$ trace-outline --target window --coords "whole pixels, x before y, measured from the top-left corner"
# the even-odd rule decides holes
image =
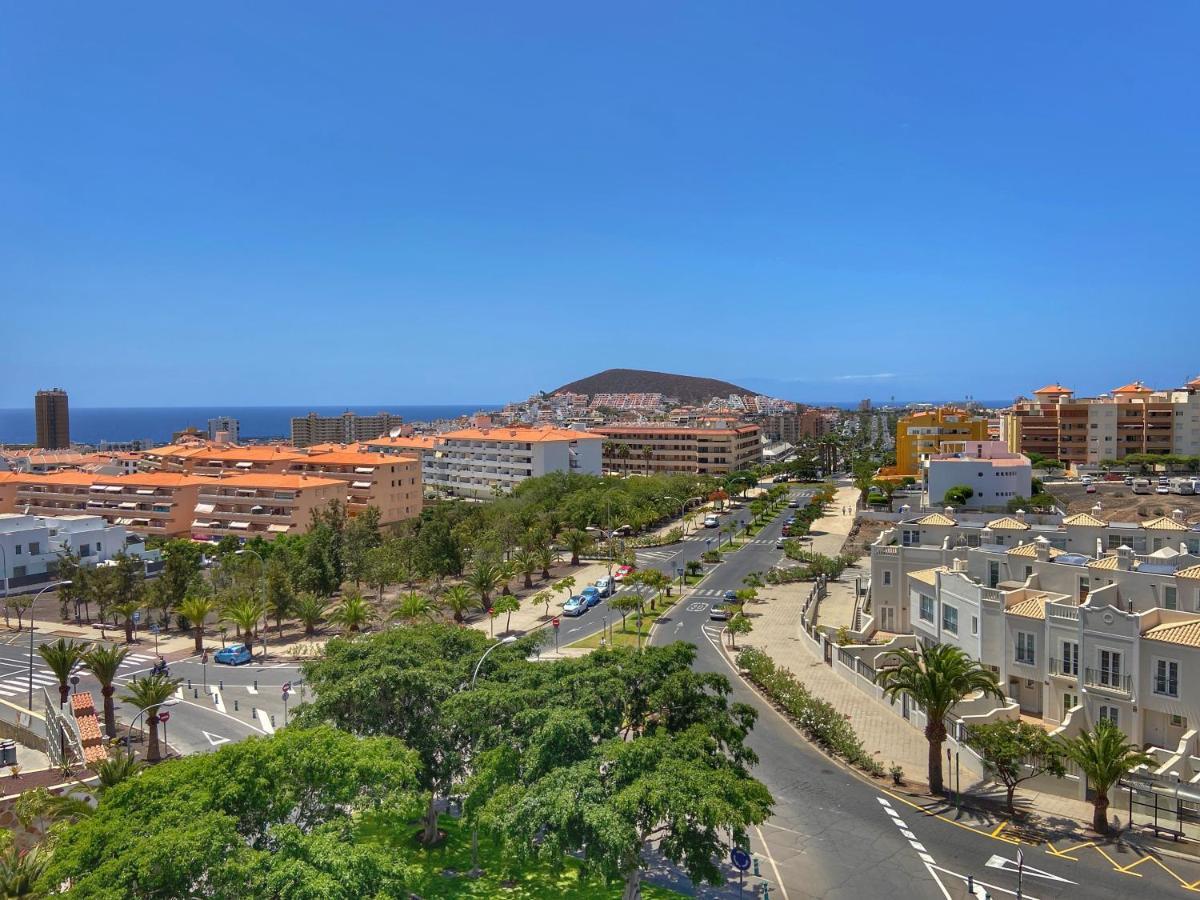
[[[1063,641],[1062,647],[1063,651],[1062,662],[1062,674],[1067,675],[1078,675],[1079,647],[1077,642],[1069,641]]]
[[[1078,695],[1070,692],[1065,692],[1063,695],[1063,716],[1064,716],[1077,706],[1079,705]]]
[[[90,557],[92,554],[92,549],[90,544],[84,543],[79,545],[79,555],[82,557]]]
[[[29,551],[31,555],[40,555],[41,551],[39,542],[31,542],[29,545]]]
[[[1114,725],[1119,725],[1119,707],[1104,705],[1099,706],[1099,718],[1102,720],[1108,720]]]
[[[971,616],[971,633],[973,636],[977,636],[979,632],[979,620],[977,616]]]
[[[1099,650],[1099,657],[1100,670],[1099,675],[1099,684],[1119,688],[1121,680],[1122,655],[1119,651]]]
[[[996,588],[998,584],[1000,567],[999,562],[993,560],[988,562],[988,581],[987,586],[990,588]]]
[[[1153,689],[1154,693],[1171,697],[1178,697],[1178,683],[1179,667],[1176,661],[1159,659],[1154,661],[1154,668]]]
[[[15,555],[22,555],[22,545],[18,543],[15,546]]]
[[[25,576],[27,572],[27,567],[23,565],[18,565],[12,567],[12,578],[21,578]]]
[[[1185,717],[1179,714],[1171,714],[1169,719],[1171,727],[1185,728],[1186,730],[1187,722]]]
[[[902,544],[905,546],[912,546],[919,545],[920,541],[920,534],[919,530],[911,529],[906,529],[902,531]]]
[[[955,607],[943,604],[942,609],[942,628],[950,633],[958,635],[958,611]]]
[[[1024,569],[1024,575],[1025,579],[1029,579],[1033,574],[1033,567],[1030,565],[1026,565]]]
[[[1028,665],[1035,665],[1035,637],[1033,633],[1017,632],[1016,651],[1016,662]]]
[[[1174,586],[1165,586],[1163,590],[1163,607],[1167,609],[1174,610],[1178,609],[1177,588]]]
[[[919,615],[922,620],[930,622],[934,622],[934,602],[933,598],[924,595],[920,595]]]
[[[883,570],[883,586],[890,586],[892,582],[892,574],[890,570]]]

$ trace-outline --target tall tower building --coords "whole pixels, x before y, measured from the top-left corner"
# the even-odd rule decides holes
[[[35,397],[36,437],[38,447],[45,449],[69,449],[70,441],[68,398],[67,393],[59,387],[51,390],[39,390]]]

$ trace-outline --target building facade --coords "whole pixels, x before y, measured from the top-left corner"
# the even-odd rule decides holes
[[[67,393],[60,388],[39,391],[35,394],[35,413],[37,446],[44,449],[65,449],[70,447],[69,407]]]
[[[628,426],[604,426],[593,429],[593,433],[604,437],[603,454],[604,471],[616,474],[671,474],[678,473],[720,476],[758,465],[762,462],[761,429],[758,424],[741,424],[728,427],[695,428],[663,425]]]
[[[499,492],[507,492],[525,479],[560,472],[600,475],[602,470],[601,447],[603,439],[599,434],[551,427],[497,427],[464,429],[440,434],[432,458],[425,470],[425,481],[433,489],[449,495],[479,498],[488,498]]]
[[[364,416],[348,411],[338,416],[319,416],[315,412],[303,417],[294,417],[291,422],[291,441],[294,446],[301,447],[322,443],[340,443],[344,444],[376,438],[389,433],[393,429],[402,427],[403,418],[386,412]]]
[[[944,452],[930,455],[923,462],[923,486],[927,506],[943,505],[946,492],[956,486],[968,486],[974,491],[964,506],[974,509],[1003,509],[1013,498],[1030,498],[1032,491],[1032,467],[1028,457],[1008,450],[1004,442],[977,441],[943,444]]]
[[[970,441],[988,441],[988,423],[986,418],[975,416],[962,409],[943,407],[919,412],[902,417],[897,423],[896,438],[896,466],[881,468],[880,477],[902,478],[907,477],[917,478],[921,476],[923,460],[929,456],[946,452],[947,445]]]
[[[240,423],[238,419],[227,416],[221,416],[208,419],[207,426],[207,438],[211,441],[230,444],[237,444],[240,439]]]
[[[157,552],[147,552],[144,541],[124,527],[110,524],[102,517],[94,515],[73,515],[54,517],[0,512],[0,586],[7,594],[44,583],[54,578],[62,554],[69,553],[78,557],[83,564],[92,565],[109,560],[121,554],[148,559],[157,558]]]
[[[215,478],[201,478],[188,532],[194,540],[215,541],[230,535],[243,539],[259,537],[270,541],[282,534],[304,534],[311,526],[314,511],[326,508],[331,501],[345,501],[345,482],[339,479],[292,474],[281,475],[256,473]]]

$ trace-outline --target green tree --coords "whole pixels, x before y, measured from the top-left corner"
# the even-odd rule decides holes
[[[511,558],[517,572],[523,575],[523,584],[525,589],[533,589],[533,575],[538,569],[538,558],[534,551],[524,548],[518,548]]]
[[[580,565],[580,554],[584,552],[592,546],[593,542],[592,538],[588,533],[578,529],[567,532],[564,537],[564,541],[571,554],[570,565],[575,566]]]
[[[544,604],[545,609],[543,618],[550,618],[549,607],[550,603],[553,599],[553,593],[549,590],[543,590],[538,592],[529,598],[531,603],[536,604]]]
[[[493,558],[486,556],[476,558],[467,574],[466,583],[476,592],[482,608],[487,609],[491,606],[490,595],[501,585],[503,574],[500,564]]]
[[[80,658],[100,684],[103,701],[103,714],[105,731],[109,738],[115,738],[117,734],[113,696],[115,692],[114,683],[120,667],[130,652],[124,648],[101,646],[88,648]]]
[[[557,593],[561,590],[566,596],[563,602],[570,597],[576,584],[576,580],[574,576],[567,576],[552,584],[552,590]]]
[[[461,624],[465,621],[465,614],[474,606],[475,596],[470,586],[459,584],[447,588],[442,597],[443,606],[451,612],[456,623]]]
[[[945,718],[954,707],[966,697],[977,692],[1003,700],[995,675],[956,646],[937,644],[920,650],[902,649],[894,653],[895,665],[879,669],[876,679],[886,697],[894,702],[900,696],[908,696],[926,715],[925,735],[928,743],[928,778],[931,793],[939,794],[943,792],[941,748],[946,737]]]
[[[157,588],[157,606],[167,613],[182,603],[192,582],[200,573],[203,554],[202,546],[194,541],[183,539],[171,539],[162,546],[163,567],[155,581]]]
[[[203,642],[205,621],[217,608],[215,601],[211,598],[206,596],[194,596],[186,598],[180,605],[179,611],[191,627],[195,642],[195,651],[198,655],[203,652]]]
[[[409,624],[414,624],[419,621],[433,621],[437,615],[437,608],[428,597],[412,590],[401,597],[392,615],[393,619]]]
[[[149,733],[146,758],[149,762],[158,762],[161,757],[158,735],[158,713],[161,706],[174,695],[181,681],[164,675],[150,675],[136,680],[127,686],[127,693],[121,696],[121,701],[130,703],[144,712],[144,718],[148,724]]]
[[[370,552],[381,545],[382,541],[380,533],[380,510],[376,507],[370,506],[356,516],[349,518],[344,527],[343,550],[345,575],[354,581],[356,588],[366,578],[369,571]]]
[[[946,504],[958,507],[966,504],[974,495],[974,489],[968,485],[956,485],[946,490],[943,500]]]
[[[730,618],[725,626],[730,636],[731,647],[736,648],[736,636],[748,634],[753,630],[753,626],[749,618],[740,612]]]
[[[315,628],[325,620],[329,606],[329,601],[324,598],[311,593],[303,593],[298,596],[294,609],[295,614],[305,628],[305,636],[310,637],[315,636]]]
[[[1060,739],[1060,749],[1067,758],[1076,764],[1086,777],[1093,792],[1093,829],[1103,835],[1111,830],[1107,814],[1109,804],[1108,793],[1124,773],[1137,766],[1151,764],[1153,760],[1134,743],[1129,741],[1117,725],[1106,719],[1100,719],[1091,731],[1084,731],[1074,738]]]
[[[408,574],[400,554],[396,541],[389,540],[366,551],[363,579],[376,590],[376,601],[382,603],[387,585],[401,582]]]
[[[56,573],[57,578],[68,583],[61,585],[57,590],[57,594],[60,604],[60,616],[64,622],[71,619],[71,606],[82,601],[86,595],[85,576],[86,569],[81,565],[79,557],[68,550],[60,552],[58,557]]]
[[[1015,815],[1014,792],[1021,783],[1044,774],[1062,778],[1065,773],[1064,756],[1061,746],[1045,729],[1019,720],[1002,720],[972,727],[968,736],[968,743],[982,758],[986,772],[1005,787],[1007,808],[1010,815]]]
[[[50,850],[39,846],[28,850],[23,850],[11,843],[0,855],[0,896],[6,898],[31,898],[48,896],[46,892],[37,888],[38,883],[43,879],[49,860]]]
[[[247,645],[252,645],[259,621],[265,617],[268,611],[267,604],[260,599],[249,597],[239,597],[225,604],[221,612],[222,620],[234,625],[236,636],[240,637]]]
[[[347,633],[356,633],[373,622],[377,617],[374,610],[366,599],[359,593],[355,591],[346,591],[341,602],[330,616],[330,621],[343,627]]]
[[[141,608],[141,603],[135,599],[130,600],[122,600],[109,607],[117,622],[121,623],[124,629],[126,643],[133,643],[134,617]]]
[[[505,634],[510,631],[512,613],[516,611],[520,608],[520,601],[515,595],[509,594],[497,598],[492,608],[496,614],[506,614],[506,619]]]
[[[86,643],[60,638],[56,642],[39,645],[37,651],[58,682],[61,709],[65,704],[69,695],[69,680],[76,665],[81,662],[90,645]]]
[[[70,878],[73,895],[84,897],[270,897],[279,900],[356,900],[360,898],[406,897],[419,887],[418,874],[387,842],[355,837],[361,822],[385,812],[401,820],[417,811],[416,756],[392,737],[359,738],[330,728],[302,730],[293,725],[268,738],[246,740],[151,768],[105,792],[94,814],[57,831],[52,863],[38,883],[40,897],[57,893],[58,885]]]
[[[281,640],[283,635],[281,622],[291,614],[296,595],[286,562],[278,558],[272,557],[267,562],[264,588],[267,612],[275,621]]]
[[[535,552],[536,557],[541,569],[541,579],[548,580],[551,576],[549,569],[558,561],[557,554],[553,547],[549,544],[545,544],[538,547]]]
[[[641,595],[636,592],[627,592],[617,595],[610,599],[609,606],[620,613],[622,620],[622,632],[626,631],[626,618],[629,613],[637,610],[641,610],[643,603]]]

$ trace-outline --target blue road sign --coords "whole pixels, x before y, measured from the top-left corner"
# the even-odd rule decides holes
[[[132,618],[133,622],[136,623],[140,622],[141,618],[141,611],[135,611]]]
[[[157,624],[153,624],[149,626],[149,630],[154,634],[160,633],[160,628]]]
[[[751,858],[749,853],[744,848],[736,847],[730,851],[730,858],[731,862],[739,871],[744,872],[748,870],[751,866]]]

